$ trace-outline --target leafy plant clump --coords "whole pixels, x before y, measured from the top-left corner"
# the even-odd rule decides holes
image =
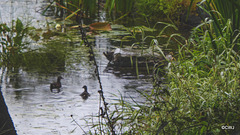
[[[18,18],[15,22],[13,19],[12,26],[13,27],[10,27],[6,24],[0,24],[0,36],[1,40],[0,44],[1,48],[0,55],[1,60],[1,64],[9,65],[13,65],[20,62],[21,61],[23,52],[27,47],[28,42],[29,44],[29,37],[33,39],[34,40],[39,40],[40,37],[34,32],[35,28],[34,27],[24,26],[21,20],[19,19]]]
[[[239,73],[240,67],[239,62],[240,58],[238,53],[234,51],[233,47],[240,44],[234,42],[230,42],[231,25],[231,21],[230,21],[221,27],[224,34],[217,36],[215,32],[211,31],[211,29],[206,29],[206,27],[211,28],[214,23],[210,19],[209,22],[201,26],[203,27],[198,27],[193,31],[192,38],[189,39],[189,44],[185,45],[189,48],[187,52],[193,56],[191,58],[187,58],[185,54],[186,49],[180,47],[178,64],[172,64],[168,67],[168,71],[169,91],[172,95],[168,98],[169,107],[178,108],[173,118],[170,118],[170,121],[175,124],[176,132],[191,134],[228,134],[234,132],[233,130],[222,130],[221,126],[232,126],[238,127],[240,119],[239,108],[240,99],[238,98],[240,94],[239,89]],[[237,41],[238,36],[232,38]],[[165,129],[175,131],[169,127]]]
[[[141,0],[136,2],[137,8],[138,13],[139,13],[150,18],[151,18],[155,19],[160,17],[163,18],[167,18],[176,21],[180,21],[182,15],[186,13],[186,11],[190,4],[190,0],[170,0],[172,1],[166,0],[157,0],[159,1],[153,0],[147,0],[149,1],[143,0]],[[196,3],[200,1],[198,0],[199,1],[194,1],[192,4],[192,12],[194,13],[196,9]]]

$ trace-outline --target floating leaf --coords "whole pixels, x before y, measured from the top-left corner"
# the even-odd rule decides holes
[[[99,22],[95,23],[89,25],[91,26],[89,26],[91,30],[96,31],[100,30],[104,31],[108,31],[112,30],[111,25],[107,22]]]

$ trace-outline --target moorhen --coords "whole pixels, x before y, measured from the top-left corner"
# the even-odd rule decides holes
[[[87,90],[87,86],[85,85],[81,88],[84,88],[84,93],[83,91],[80,95],[85,101],[90,95]]]
[[[63,77],[59,76],[58,75],[57,82],[54,82],[50,84],[50,89],[52,93],[53,91],[53,89],[57,89],[59,93],[60,91],[61,86],[61,82],[60,82],[62,78],[63,80]]]

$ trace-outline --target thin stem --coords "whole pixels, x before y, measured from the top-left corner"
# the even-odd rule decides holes
[[[100,90],[98,92],[100,95],[100,99],[101,99],[100,101],[99,110],[101,114],[98,116],[102,116],[100,117],[104,118],[106,114],[106,116],[108,125],[111,131],[112,135],[115,135],[114,126],[114,124],[110,118],[108,112],[108,106],[107,108],[108,103],[105,101],[105,97],[104,97],[102,85],[100,76],[98,66],[96,61],[95,56],[92,45],[88,42],[88,40],[86,36],[86,32],[84,28],[82,26],[82,16],[81,14],[79,19],[80,20],[78,20],[80,24],[79,29],[80,27],[80,31],[82,35],[82,39],[85,45],[91,49],[89,50],[90,56],[90,60],[93,60],[95,67],[95,73],[98,79]],[[101,100],[103,101],[104,108],[104,112],[101,106],[100,108],[101,104]],[[100,123],[100,127],[101,135],[102,133],[101,129],[101,125]],[[100,122],[100,118],[99,121]]]
[[[78,125],[78,123],[73,117],[73,115],[71,115],[72,120],[73,118],[73,123],[74,121],[76,125],[81,128],[81,130],[85,133],[83,134],[87,134],[81,126],[79,123]]]

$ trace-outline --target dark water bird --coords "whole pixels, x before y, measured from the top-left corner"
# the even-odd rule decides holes
[[[85,101],[90,95],[87,90],[87,86],[85,85],[81,88],[84,88],[84,93],[83,91],[80,95]]]
[[[50,84],[50,89],[52,93],[53,91],[53,89],[57,89],[59,93],[60,91],[60,89],[62,85],[61,84],[61,79],[63,79],[63,77],[59,76],[58,75],[57,82],[54,82]]]

